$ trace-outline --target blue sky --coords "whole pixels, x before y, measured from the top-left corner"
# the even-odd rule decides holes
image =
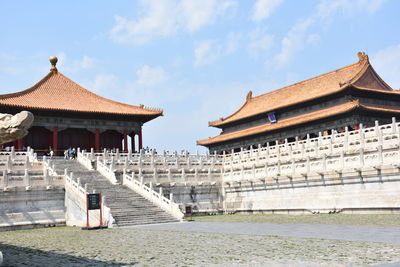
[[[208,127],[207,122],[229,115],[242,105],[249,89],[255,96],[355,62],[358,50],[367,52],[374,67],[386,82],[394,88],[400,88],[400,1],[391,0],[259,0],[249,1],[227,0],[203,0],[83,1],[25,1],[0,1],[0,94],[23,90],[31,86],[48,73],[50,66],[48,58],[54,54],[59,57],[58,70],[68,77],[96,93],[111,99],[135,105],[143,104],[163,109],[165,115],[144,125],[144,144],[162,150],[176,150],[205,151],[195,145],[195,141],[219,134],[219,130]]]

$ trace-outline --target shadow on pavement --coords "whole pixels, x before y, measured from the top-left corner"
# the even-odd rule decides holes
[[[91,259],[84,257],[74,256],[66,254],[62,254],[55,251],[45,251],[31,248],[21,247],[5,244],[0,244],[0,250],[3,255],[3,264],[0,264],[1,267],[5,267],[28,266],[36,266],[41,267],[52,266],[133,266],[138,264],[138,262],[124,263],[117,262],[113,261],[106,261]]]

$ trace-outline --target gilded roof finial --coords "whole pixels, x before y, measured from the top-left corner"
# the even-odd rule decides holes
[[[357,54],[359,59],[359,63],[360,62],[368,61],[369,60],[368,55],[364,52],[358,52],[358,54]]]
[[[50,70],[53,71],[57,72],[56,63],[57,65],[58,59],[56,56],[53,56],[49,58],[49,60],[52,66]]]

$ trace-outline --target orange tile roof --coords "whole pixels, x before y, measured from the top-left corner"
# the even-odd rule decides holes
[[[268,112],[272,112],[278,109],[338,92],[346,88],[350,85],[356,86],[361,89],[375,90],[395,93],[399,94],[399,90],[394,90],[381,79],[372,67],[366,54],[360,52],[358,55],[360,60],[356,63],[315,77],[310,79],[300,82],[254,97],[249,93],[243,106],[233,114],[225,118],[215,121],[209,122],[209,126],[220,127],[228,123],[260,114]]]
[[[197,144],[206,146],[211,144],[218,143],[230,140],[253,135],[267,132],[295,125],[313,121],[324,118],[329,117],[336,115],[345,113],[355,109],[360,109],[376,111],[383,112],[400,113],[400,107],[393,107],[378,105],[360,103],[359,100],[355,100],[349,102],[328,108],[304,114],[281,120],[276,123],[268,123],[233,132],[220,134],[220,135],[203,140],[197,141]]]
[[[135,106],[118,102],[105,98],[93,93],[74,82],[59,72],[55,68],[31,88],[15,93],[0,95],[0,105],[12,106],[30,109],[56,110],[78,112],[99,113],[123,115],[133,115],[157,117],[163,114],[163,110],[146,108],[142,106]]]

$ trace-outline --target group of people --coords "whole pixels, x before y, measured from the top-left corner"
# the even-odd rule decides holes
[[[68,148],[68,149],[64,151],[64,159],[69,159],[69,160],[77,158],[76,157],[76,152],[75,148],[71,148],[72,147]]]

